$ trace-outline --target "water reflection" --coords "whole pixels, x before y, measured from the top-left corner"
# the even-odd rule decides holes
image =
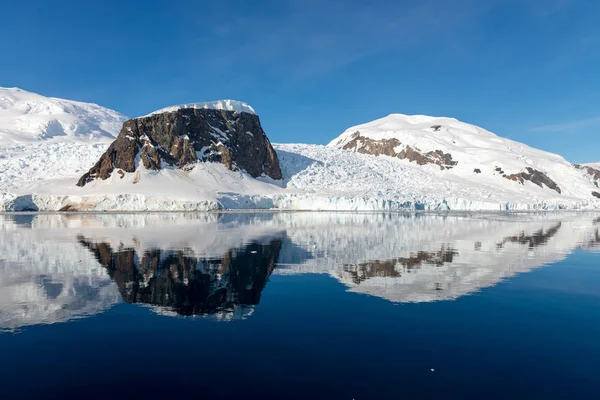
[[[84,246],[89,249],[115,282],[124,301],[131,303],[141,303],[159,307],[155,309],[160,313],[174,312],[183,316],[213,314],[226,319],[248,316],[259,302],[262,291],[277,262],[282,243],[281,239],[274,239],[265,244],[254,242],[238,249],[231,249],[219,258],[203,258],[194,256],[192,250],[169,250],[153,249],[138,253],[134,248],[122,248],[115,251],[108,242],[95,243],[80,235],[78,240]]]
[[[243,318],[251,314],[270,278],[275,275],[325,274],[336,279],[351,292],[365,294],[396,302],[422,302],[452,300],[497,284],[504,279],[563,259],[576,249],[596,250],[600,248],[600,216],[592,213],[497,215],[405,215],[336,213],[170,214],[122,214],[0,215],[0,329],[13,330],[23,326],[61,322],[102,312],[120,301],[147,305],[160,314],[213,316],[223,319]]]

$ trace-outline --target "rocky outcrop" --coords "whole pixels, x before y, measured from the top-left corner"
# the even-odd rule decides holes
[[[600,199],[600,192],[593,191],[592,193],[592,197],[593,196]]]
[[[560,194],[562,193],[560,187],[551,179],[546,174],[531,167],[526,167],[527,172],[523,172],[515,174],[505,175],[502,170],[498,171],[507,179],[518,182],[524,185],[524,181],[529,181],[543,188],[545,184],[545,186],[555,191]],[[497,171],[500,169],[496,169]]]
[[[276,180],[283,179],[277,156],[261,126],[258,116],[248,112],[200,108],[181,108],[129,120],[125,122],[117,138],[94,166],[78,182],[77,186],[83,186],[95,179],[107,179],[116,171],[122,178],[124,173],[135,172],[140,165],[149,170],[158,170],[168,167],[191,169],[197,162],[216,162],[224,164],[230,171],[243,170],[253,177],[266,176]]]
[[[573,164],[574,167],[587,173],[591,178],[596,186],[596,187],[600,187],[600,170],[593,168],[593,167],[576,164]]]
[[[259,303],[262,291],[277,262],[282,245],[282,239],[278,238],[264,244],[251,243],[242,248],[232,249],[218,259],[197,257],[182,250],[168,250],[154,249],[139,253],[133,248],[113,249],[110,244],[103,242],[95,242],[81,236],[77,239],[84,246],[89,249],[115,282],[124,301],[131,303],[141,303],[158,307],[164,310],[187,316],[234,312],[237,307],[255,306]]]
[[[403,144],[397,138],[377,140],[362,136],[358,130],[351,136],[351,140],[344,145],[341,149],[355,151],[359,153],[373,155],[377,156],[384,155],[414,162],[419,165],[434,164],[439,166],[442,170],[449,169],[458,164],[453,159],[451,154],[439,150],[431,151],[424,153],[419,150]],[[399,147],[402,150],[398,151]]]

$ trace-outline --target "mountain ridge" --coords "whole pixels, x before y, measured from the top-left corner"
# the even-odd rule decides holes
[[[559,155],[543,151],[496,135],[480,127],[448,117],[395,114],[349,128],[327,146],[300,144],[270,144],[252,107],[245,103],[231,100],[221,100],[168,107],[128,121],[112,145],[102,136],[93,145],[77,136],[65,136],[60,140],[33,140],[27,143],[0,145],[0,210],[59,211],[139,211],[247,209],[375,211],[464,210],[520,211],[600,208],[600,169],[572,164]],[[270,157],[262,159],[260,148]]]
[[[5,143],[25,143],[51,139],[64,140],[95,141],[109,140],[115,137],[122,124],[127,119],[124,115],[96,104],[44,96],[18,88],[8,88],[0,87],[0,142]]]

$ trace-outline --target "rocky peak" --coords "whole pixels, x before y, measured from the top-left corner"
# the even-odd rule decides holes
[[[276,180],[282,179],[282,175],[277,156],[261,126],[259,118],[248,105],[247,108],[236,107],[238,103],[214,102],[170,107],[143,117],[131,119],[125,122],[117,138],[94,166],[78,181],[78,186],[83,186],[95,179],[107,179],[116,171],[121,177],[126,173],[135,172],[142,164],[145,169],[156,170],[167,168],[193,169],[197,162],[220,162],[232,171],[243,170],[253,177],[266,176]]]

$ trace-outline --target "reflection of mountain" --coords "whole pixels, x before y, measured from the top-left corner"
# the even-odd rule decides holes
[[[417,270],[423,265],[441,266],[445,263],[452,263],[455,257],[459,253],[452,249],[442,245],[441,251],[433,252],[420,251],[407,257],[401,257],[389,260],[380,260],[352,265],[348,265],[344,266],[344,271],[349,273],[352,277],[352,281],[357,285],[370,278],[377,277],[400,277],[404,272],[409,273],[413,270]]]
[[[31,228],[31,216],[16,216],[16,221],[10,216],[0,216],[0,331],[6,330],[11,331],[25,326],[63,322],[96,314],[104,311],[120,300],[119,293],[108,275],[85,249],[73,246],[72,241],[64,242]]]
[[[145,251],[141,254],[132,248],[113,250],[107,242],[94,243],[80,236],[78,241],[91,250],[97,259],[116,283],[124,300],[130,303],[142,303],[159,307],[159,310],[173,311],[181,315],[190,315],[219,313],[230,316],[239,314],[239,307],[244,315],[259,303],[262,291],[277,262],[282,243],[282,239],[273,239],[265,244],[255,242],[238,249],[229,250],[220,258],[201,258],[188,254],[183,250],[176,251],[156,249]]]
[[[501,248],[507,243],[516,243],[524,245],[527,245],[529,249],[534,249],[534,248],[545,244],[554,236],[555,236],[561,227],[561,223],[559,221],[557,224],[545,230],[542,228],[532,234],[527,234],[523,231],[516,235],[507,237],[502,240],[497,246]]]
[[[297,245],[311,250],[313,258],[303,260],[295,265],[287,265],[277,269],[276,274],[319,273],[330,275],[348,287],[348,291],[370,295],[396,302],[424,302],[454,299],[497,284],[504,279],[565,258],[570,252],[578,248],[592,249],[597,244],[597,214],[565,214],[479,215],[474,216],[402,215],[318,214],[308,223],[304,224],[294,221],[294,229],[286,230],[292,241]]]
[[[366,294],[396,302],[424,302],[455,299],[497,284],[504,279],[565,258],[575,249],[600,249],[600,220],[599,213],[450,215],[329,213],[163,214],[0,215],[0,329],[15,329],[21,326],[65,321],[101,312],[122,299],[127,302],[151,305],[157,312],[184,315],[209,314],[229,318],[244,316],[259,302],[261,293],[270,274],[325,274],[338,280],[350,292]]]

